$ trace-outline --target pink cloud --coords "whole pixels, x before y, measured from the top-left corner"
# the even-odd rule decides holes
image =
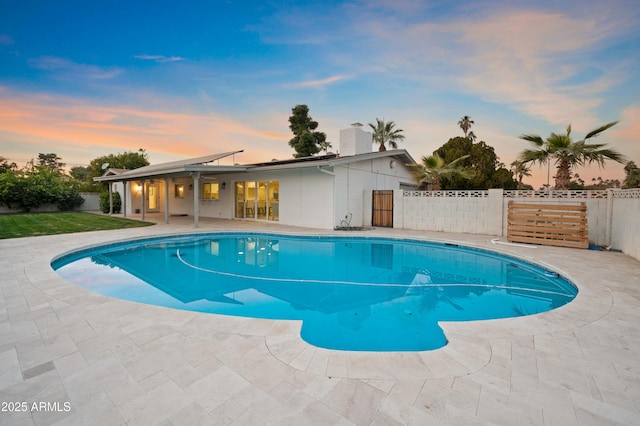
[[[204,114],[190,111],[182,112],[167,112],[178,103],[170,99],[155,98],[151,103],[139,106],[104,105],[94,101],[44,95],[27,95],[0,88],[0,144],[11,149],[3,149],[3,156],[23,160],[32,158],[44,149],[53,150],[67,163],[86,164],[97,156],[142,148],[146,149],[152,159],[156,156],[178,158],[186,158],[235,149],[246,149],[246,161],[262,161],[276,157],[289,158],[292,152],[287,143],[290,137],[286,132],[286,120],[279,126],[268,125],[269,113],[263,113],[267,118],[265,127],[250,125],[219,114],[212,113]],[[154,105],[153,109],[144,105]]]

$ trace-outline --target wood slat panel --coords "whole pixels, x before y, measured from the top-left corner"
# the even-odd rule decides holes
[[[569,212],[572,211],[581,211],[587,207],[580,205],[570,205],[548,204],[543,204],[523,203],[511,202],[509,206],[513,205],[514,209],[523,210],[541,210],[550,211],[557,210]]]
[[[510,202],[508,209],[508,241],[515,242],[532,243],[537,244],[581,248],[588,248],[587,208],[584,202],[579,205],[563,205],[518,203]]]

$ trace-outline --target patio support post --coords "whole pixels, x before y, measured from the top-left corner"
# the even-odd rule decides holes
[[[112,215],[113,213],[113,182],[109,182],[108,184],[109,190],[109,215]]]
[[[127,181],[123,181],[123,194],[122,207],[123,217],[126,217],[127,215],[126,208],[127,210],[127,202],[126,204],[127,196]]]
[[[194,193],[193,197],[194,199],[194,227],[199,227],[199,183],[200,173],[195,173],[191,176],[193,177]]]
[[[145,181],[143,180],[141,180],[141,220],[145,221]]]
[[[165,177],[164,181],[165,185],[165,212],[164,214],[165,224],[169,224],[169,179]]]

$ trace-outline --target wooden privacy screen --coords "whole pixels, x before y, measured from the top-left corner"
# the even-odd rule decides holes
[[[588,248],[587,208],[584,202],[579,205],[557,205],[508,202],[508,241],[579,248]]]

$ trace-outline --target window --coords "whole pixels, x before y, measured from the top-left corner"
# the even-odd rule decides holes
[[[211,182],[213,183],[204,183],[203,186],[203,194],[202,198],[204,199],[211,200],[218,200],[219,198],[219,183],[215,182]]]

